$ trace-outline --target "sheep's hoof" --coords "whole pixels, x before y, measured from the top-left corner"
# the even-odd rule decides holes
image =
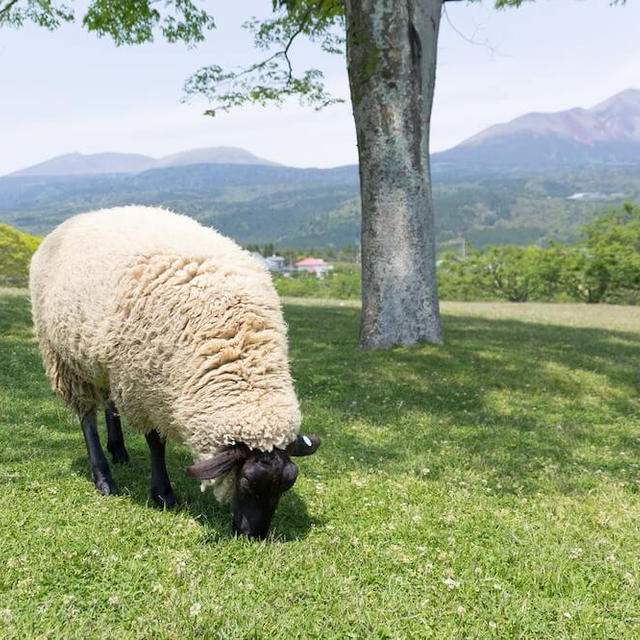
[[[123,446],[110,451],[112,460],[114,464],[125,464],[129,463],[130,459],[128,453],[126,449],[123,444]]]
[[[102,477],[95,479],[95,486],[99,493],[105,496],[117,494],[117,488],[115,483],[112,478],[108,477]]]
[[[164,494],[160,494],[156,492],[152,491],[151,493],[151,497],[156,507],[163,510],[169,510],[173,509],[177,507],[178,503],[177,499],[173,491]]]

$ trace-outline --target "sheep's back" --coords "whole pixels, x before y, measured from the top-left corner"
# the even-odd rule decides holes
[[[242,440],[264,449],[290,441],[299,425],[300,417],[287,362],[286,327],[282,318],[279,302],[267,271],[232,241],[186,217],[149,207],[123,207],[79,215],[66,221],[44,240],[32,261],[31,286],[36,331],[41,342],[52,346],[88,383],[108,389],[133,426],[143,429],[158,426],[201,449],[213,450],[229,440]]]

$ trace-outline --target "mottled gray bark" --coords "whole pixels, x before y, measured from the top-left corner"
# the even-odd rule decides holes
[[[362,281],[363,291],[360,345],[365,348],[379,348],[397,344],[408,345],[423,341],[441,343],[441,335],[435,275],[435,240],[429,159],[429,125],[434,88],[437,42],[442,0],[346,0],[347,30],[347,56],[352,101],[358,141],[362,208]]]

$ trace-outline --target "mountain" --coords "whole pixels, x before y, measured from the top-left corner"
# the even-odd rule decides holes
[[[298,169],[274,164],[238,148],[219,147],[193,150],[158,159],[120,154],[68,155],[0,179],[0,220],[31,233],[44,234],[73,214],[100,208],[129,204],[159,205],[186,214],[246,245],[272,243],[279,247],[343,246],[358,243],[360,235],[358,172],[356,165],[331,169]],[[453,148],[433,156],[433,192],[438,243],[457,241],[462,237],[476,247],[504,243],[525,244],[575,240],[583,223],[625,200],[640,201],[640,91],[627,90],[589,109],[578,108],[554,114],[527,114],[508,123],[492,126]]]
[[[278,166],[278,163],[260,158],[249,152],[243,149],[234,147],[212,147],[196,149],[167,156],[160,159],[155,163],[155,167],[163,167],[178,166],[200,164],[237,164]]]
[[[63,176],[88,175],[118,173],[134,173],[146,170],[153,166],[156,160],[150,157],[138,154],[104,153],[86,155],[79,153],[71,153],[55,157],[51,159],[15,172],[9,175],[16,176]]]
[[[628,89],[589,109],[577,108],[555,113],[528,113],[507,123],[494,125],[480,132],[453,148],[433,155],[433,163],[436,170],[446,168],[450,170],[480,167],[484,170],[495,169],[514,171],[520,170],[542,173],[560,168],[603,165],[616,166],[640,165],[640,90]]]
[[[276,166],[278,164],[261,158],[245,150],[234,147],[211,147],[191,150],[170,155],[157,159],[152,157],[138,154],[110,153],[89,154],[73,153],[58,156],[43,162],[9,174],[13,177],[40,176],[68,176],[110,174],[132,174],[155,168],[201,164],[232,164]]]
[[[45,234],[71,215],[95,209],[130,204],[158,205],[189,215],[231,237],[243,245],[273,243],[278,247],[310,247],[355,245],[360,237],[358,171],[356,165],[327,169],[299,169],[278,166],[200,164],[154,169],[135,174],[9,177],[0,178],[0,220],[30,233]],[[434,198],[437,240],[444,243],[462,237],[476,247],[492,244],[511,243],[518,244],[543,243],[550,239],[565,241],[576,239],[579,227],[594,216],[625,200],[640,201],[640,166],[615,169],[598,167],[548,175],[507,175],[501,174],[456,177],[434,174]]]

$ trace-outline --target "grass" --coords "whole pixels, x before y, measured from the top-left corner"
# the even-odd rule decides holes
[[[300,462],[300,480],[279,506],[270,542],[252,543],[231,538],[228,514],[181,471],[190,461],[184,448],[171,446],[167,462],[183,506],[179,512],[160,512],[148,506],[148,461],[142,436],[127,432],[132,464],[114,471],[123,495],[107,499],[94,494],[79,428],[47,388],[31,332],[25,292],[0,291],[0,637],[139,638],[637,638],[640,634],[640,419],[640,314],[637,309],[559,305],[451,304],[443,307],[446,344],[365,354],[355,349],[359,313],[355,304],[286,300],[293,370],[305,417],[304,428],[325,438],[318,455]]]

